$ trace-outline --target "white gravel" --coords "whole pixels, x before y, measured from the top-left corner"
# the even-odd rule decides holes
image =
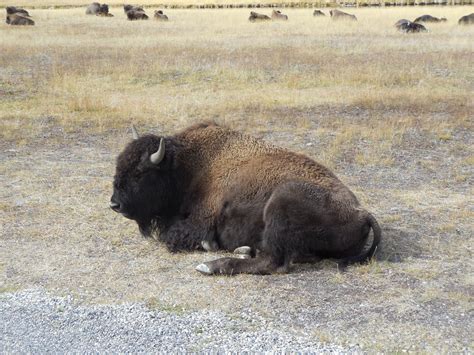
[[[358,352],[359,349],[346,349],[314,341],[309,336],[293,335],[279,328],[274,324],[267,324],[264,319],[251,314],[242,314],[230,317],[221,312],[168,312],[150,309],[143,304],[101,305],[79,305],[70,297],[53,297],[40,288],[18,292],[1,294],[0,299],[0,353],[27,353],[102,352],[125,353],[160,352],[228,352],[232,351],[271,352],[339,353]]]

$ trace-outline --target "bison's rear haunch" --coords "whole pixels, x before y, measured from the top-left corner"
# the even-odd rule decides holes
[[[361,207],[353,193],[328,169],[305,156],[272,146],[260,140],[214,124],[204,124],[191,127],[171,137],[140,136],[134,131],[135,138],[118,157],[111,208],[138,223],[141,233],[147,236],[157,233],[159,238],[172,252],[201,249],[220,249],[230,251],[245,245],[256,258],[244,259],[224,258],[199,265],[197,269],[205,274],[224,274],[247,273],[263,274],[288,270],[291,263],[311,258],[341,258],[341,265],[364,261],[372,257],[381,238],[380,229],[375,219]],[[366,253],[362,251],[372,228],[374,234],[372,246]]]
[[[459,19],[458,22],[459,25],[469,25],[474,24],[474,13],[470,13],[472,14],[466,15],[464,16]]]

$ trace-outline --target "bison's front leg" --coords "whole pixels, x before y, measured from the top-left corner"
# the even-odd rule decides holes
[[[191,221],[190,218],[176,221],[172,225],[160,232],[159,238],[167,247],[170,252],[177,252],[199,250],[204,250],[202,243],[205,240],[214,240],[214,233],[213,228]]]

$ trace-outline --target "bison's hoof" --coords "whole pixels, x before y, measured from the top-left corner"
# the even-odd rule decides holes
[[[250,259],[251,257],[251,255],[247,254],[238,254],[234,257],[240,259]]]
[[[252,250],[251,247],[247,246],[237,247],[233,252],[235,254],[246,255],[250,255]]]
[[[203,263],[204,264],[199,264],[196,268],[196,270],[203,274],[207,275],[211,275],[212,274],[211,270],[207,265]]]

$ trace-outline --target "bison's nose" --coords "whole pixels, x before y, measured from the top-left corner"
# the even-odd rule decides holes
[[[119,212],[120,210],[120,204],[116,202],[111,201],[110,204],[110,208],[116,212]]]

